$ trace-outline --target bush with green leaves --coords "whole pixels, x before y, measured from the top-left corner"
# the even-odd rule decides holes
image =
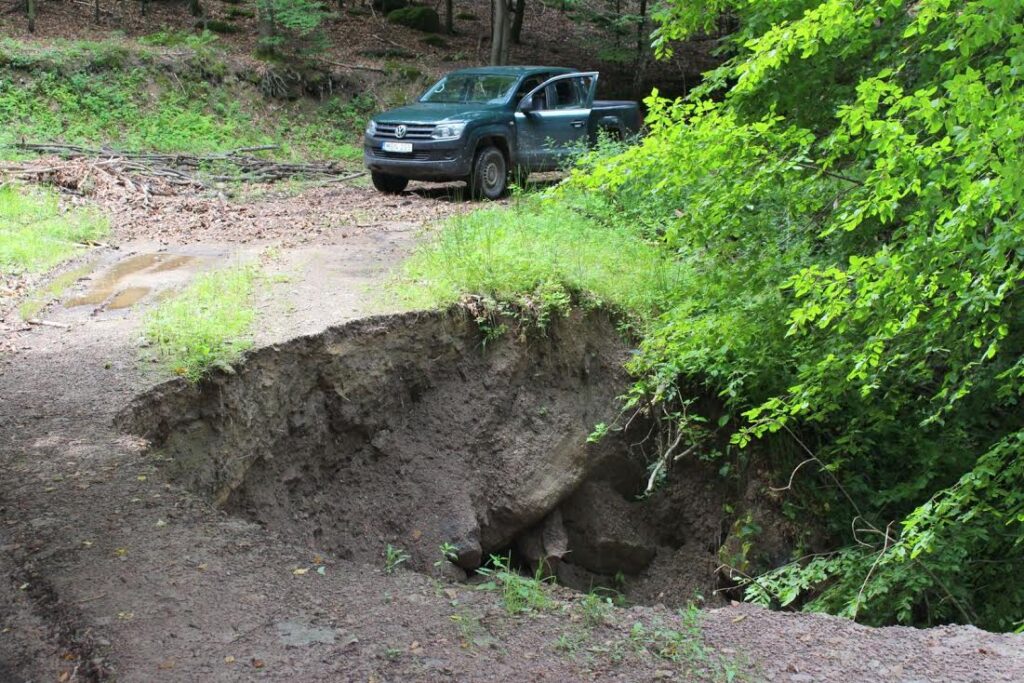
[[[578,225],[607,226],[609,236],[659,251],[673,277],[672,290],[647,297],[649,273],[635,270],[636,284],[618,284],[615,298],[634,314],[646,336],[629,366],[638,379],[626,403],[679,415],[675,407],[699,390],[720,396],[735,464],[773,472],[790,513],[826,531],[828,540],[793,552],[811,556],[750,580],[746,595],[757,602],[844,614],[872,624],[970,622],[995,630],[1019,630],[1024,622],[1024,586],[1015,573],[1024,560],[1024,417],[1024,332],[1019,287],[1024,271],[1024,4],[1002,0],[864,0],[701,0],[665,4],[655,46],[666,53],[676,40],[711,28],[724,12],[739,26],[727,43],[733,55],[686,100],[648,99],[650,133],[642,144],[620,154],[585,157],[572,178],[542,202],[561,217],[556,227],[522,222],[521,209],[495,224],[496,240],[470,242],[427,287],[528,290],[548,276],[564,277],[563,253],[586,262],[603,248],[577,239]],[[538,230],[556,255],[527,265],[530,278],[492,280],[519,256],[492,251],[503,230]],[[468,266],[475,256],[486,256],[484,273]],[[440,240],[466,234],[456,224]]]

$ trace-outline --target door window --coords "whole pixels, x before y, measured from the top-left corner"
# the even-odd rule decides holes
[[[584,107],[588,91],[583,78],[572,78],[557,81],[550,86],[551,93],[549,104],[552,109],[575,109]]]
[[[515,101],[518,102],[535,88],[545,81],[549,78],[548,74],[540,74],[525,78],[517,91],[515,97]]]

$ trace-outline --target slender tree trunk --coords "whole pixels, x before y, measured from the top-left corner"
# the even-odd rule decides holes
[[[36,5],[36,0],[27,0],[28,31],[31,33],[35,33]]]
[[[100,21],[100,4],[99,0],[95,0],[94,5],[94,20],[97,25]]]
[[[509,11],[507,0],[492,0],[492,28],[491,65],[503,65],[507,63],[508,49],[507,42],[511,31]]]
[[[634,97],[640,97],[644,78],[649,59],[650,48],[647,27],[647,18],[648,0],[640,0],[639,12],[640,18],[637,29],[636,58],[634,73],[634,81],[633,85]]]
[[[197,17],[201,15],[202,9],[200,4],[200,0],[189,0],[189,10],[192,16]]]
[[[141,12],[141,16],[145,17],[147,14],[147,10],[148,4],[147,0],[140,0]]]
[[[276,46],[272,43],[276,33],[274,21],[273,8],[271,5],[271,0],[262,0],[257,4],[258,20],[258,29],[260,40],[260,50],[267,54],[274,54],[276,51]]]
[[[511,29],[511,36],[512,40],[516,45],[521,44],[521,36],[525,12],[525,4],[526,0],[516,0],[513,23]]]
[[[445,0],[445,29],[448,34],[454,34],[453,0]]]

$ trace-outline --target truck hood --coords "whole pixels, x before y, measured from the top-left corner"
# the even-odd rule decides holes
[[[419,103],[387,111],[372,117],[376,123],[420,123],[425,124],[438,123],[446,121],[467,121],[491,118],[506,105],[502,104],[495,105],[472,103],[460,104],[434,103]]]

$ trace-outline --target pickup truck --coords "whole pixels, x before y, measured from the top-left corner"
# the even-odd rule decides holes
[[[364,161],[375,187],[381,192],[397,194],[404,190],[410,179],[441,182],[466,181],[474,198],[498,199],[506,192],[510,172],[522,183],[529,173],[560,169],[582,145],[592,143],[603,133],[623,140],[640,132],[641,116],[638,103],[626,101],[594,101],[598,73],[555,67],[508,66],[465,69],[449,73],[425,92],[417,103],[375,115],[367,125],[364,141]]]

